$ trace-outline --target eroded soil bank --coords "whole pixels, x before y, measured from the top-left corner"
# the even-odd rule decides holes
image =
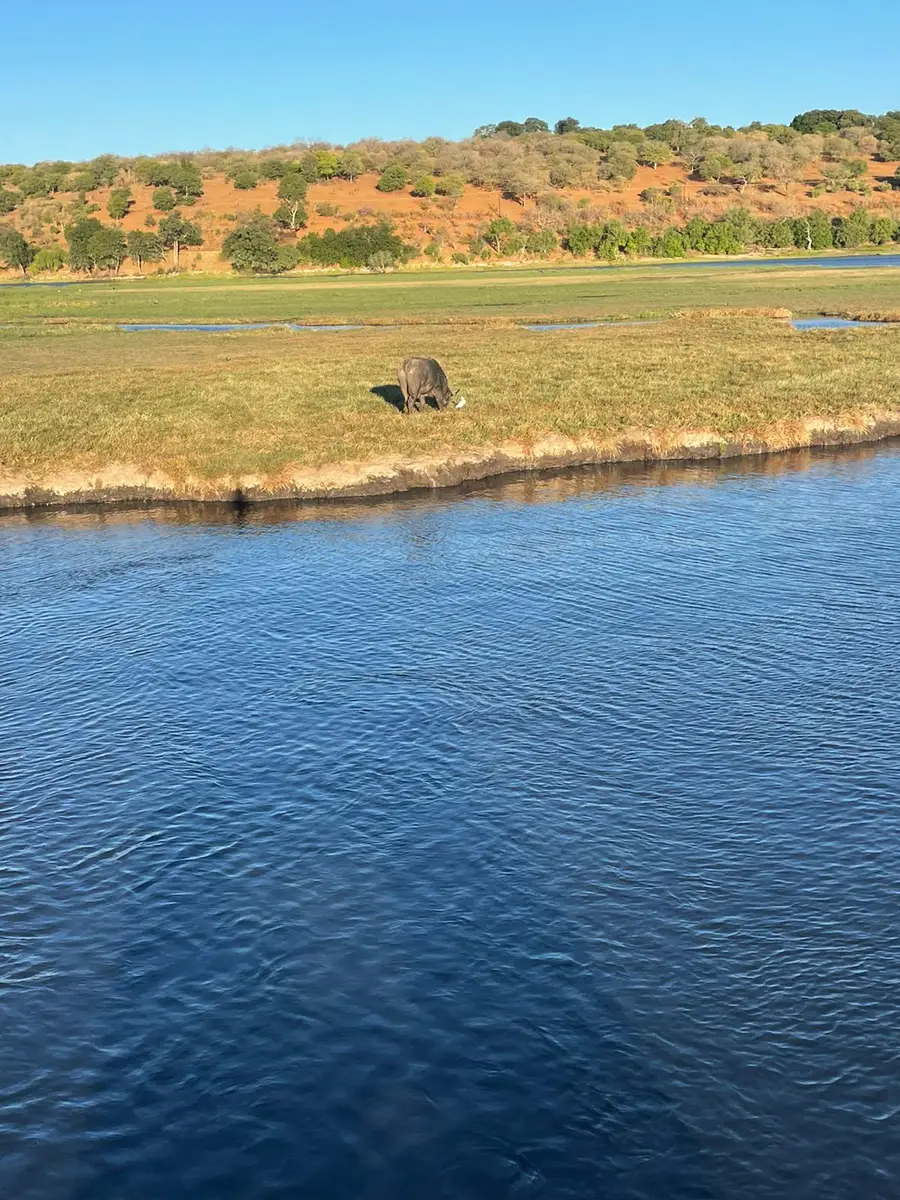
[[[0,474],[0,510],[43,506],[151,501],[265,502],[278,499],[315,500],[390,495],[418,489],[435,489],[522,471],[617,463],[721,460],[813,447],[833,447],[879,441],[900,434],[900,408],[861,415],[851,413],[835,421],[814,418],[777,427],[756,438],[729,439],[711,430],[668,434],[638,430],[612,441],[596,442],[549,435],[530,446],[517,442],[415,458],[386,458],[361,462],[341,462],[279,474],[278,480],[249,475],[207,480],[189,477],[177,478],[120,463],[92,472],[65,472],[46,477]]]

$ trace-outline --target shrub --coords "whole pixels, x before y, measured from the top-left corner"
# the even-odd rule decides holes
[[[383,251],[390,255],[394,262],[406,262],[416,251],[415,247],[406,245],[385,221],[374,225],[356,226],[337,231],[331,228],[320,234],[308,234],[298,243],[305,259],[316,264],[355,267],[366,266],[373,254]]]
[[[451,256],[451,262],[455,264],[468,265],[470,261],[468,254],[460,251],[454,251]]]
[[[466,182],[463,173],[456,171],[450,171],[435,180],[435,190],[438,195],[457,198],[463,194]]]
[[[0,189],[0,215],[9,214],[15,210],[21,198],[17,193]]]
[[[32,271],[40,272],[59,271],[68,261],[68,255],[62,248],[54,246],[42,249],[37,252],[31,264]]]
[[[387,167],[383,172],[376,186],[378,190],[388,193],[402,190],[406,185],[408,181],[407,173],[402,164],[396,163]]]
[[[232,180],[233,186],[240,190],[252,190],[257,187],[259,180],[258,174],[255,170],[249,169],[243,169],[238,171],[233,175]]]
[[[528,253],[542,256],[550,253],[558,247],[558,239],[556,234],[550,230],[541,230],[529,233],[526,238],[525,247]]]
[[[422,175],[415,183],[412,189],[411,194],[416,197],[430,197],[436,194],[437,182],[434,176],[428,175]]]
[[[380,273],[384,273],[393,268],[394,262],[393,256],[387,250],[378,250],[369,256],[366,264],[370,270]]]
[[[315,210],[318,215],[328,217],[335,217],[339,215],[340,211],[339,206],[333,203],[325,202],[320,202],[315,205]]]
[[[240,272],[270,273],[278,269],[279,247],[274,235],[272,222],[260,214],[255,214],[225,236],[222,245],[222,254],[231,262],[233,270]]]
[[[153,191],[151,199],[154,209],[160,212],[171,212],[176,207],[176,203],[174,195],[171,189],[167,187],[158,187]]]

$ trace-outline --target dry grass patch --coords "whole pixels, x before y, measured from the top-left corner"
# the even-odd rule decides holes
[[[440,456],[512,442],[528,446],[553,436],[601,443],[646,431],[661,446],[685,432],[712,431],[726,439],[764,438],[774,430],[789,441],[809,418],[861,417],[897,406],[898,346],[896,330],[856,329],[820,337],[797,333],[778,320],[721,318],[536,334],[517,329],[422,327],[326,335],[270,331],[259,334],[124,334],[112,331],[65,331],[47,338],[0,336],[0,474],[46,475],[63,470],[92,471],[117,462],[175,477],[288,479],[292,470],[348,462]],[[466,409],[405,417],[374,388],[394,388],[397,363],[410,353],[437,356],[468,400]]]

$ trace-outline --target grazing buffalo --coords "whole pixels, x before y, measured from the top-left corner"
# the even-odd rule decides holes
[[[398,382],[403,396],[405,413],[409,414],[413,409],[420,411],[424,408],[428,398],[434,399],[439,409],[446,409],[453,395],[445,372],[436,360],[428,358],[413,357],[403,360],[398,372]]]

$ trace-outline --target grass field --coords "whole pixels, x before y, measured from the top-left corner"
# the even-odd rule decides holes
[[[173,479],[256,477],[275,488],[297,471],[332,463],[438,455],[514,441],[525,447],[548,435],[604,441],[647,430],[662,444],[684,431],[713,430],[725,438],[772,437],[790,445],[793,429],[809,417],[833,418],[897,406],[900,328],[801,333],[774,319],[730,317],[538,334],[516,329],[434,326],[325,335],[268,331],[250,334],[123,334],[111,329],[68,327],[0,331],[0,475],[42,478],[61,471],[91,471],[115,462],[164,473]],[[418,353],[438,356],[469,401],[463,410],[402,416],[392,402],[396,367],[402,356]]]
[[[63,287],[0,287],[0,325],[64,320],[82,322],[250,321],[259,320],[314,322],[407,322],[557,320],[664,315],[696,307],[787,307],[797,314],[900,309],[900,269],[824,269],[819,267],[654,265],[607,268],[566,268],[415,272],[382,276],[364,275],[303,276],[274,279],[211,278],[170,278],[77,284]]]

